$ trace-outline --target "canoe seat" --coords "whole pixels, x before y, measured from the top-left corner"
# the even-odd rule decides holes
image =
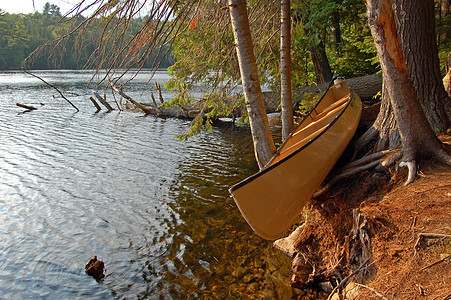
[[[315,121],[320,119],[330,112],[330,111],[335,109],[336,108],[349,100],[350,96],[350,94],[348,94],[348,95],[335,102],[331,105],[326,108],[313,117],[314,122]]]
[[[321,127],[323,123],[330,123],[341,110],[346,106],[346,102],[343,102],[341,105],[336,107],[332,110],[327,111],[327,113],[321,113],[321,114],[320,118],[315,118],[315,120],[303,128],[293,133],[293,137],[295,137],[299,135],[309,135],[311,131],[316,131],[316,128]]]

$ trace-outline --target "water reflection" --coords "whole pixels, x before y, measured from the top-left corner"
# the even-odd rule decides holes
[[[87,72],[41,72],[52,83],[64,85],[67,90],[83,95],[71,98],[81,110],[75,114],[62,99],[52,100],[54,91],[18,72],[0,73],[0,251],[0,298],[151,298],[157,296],[177,298],[183,295],[228,298],[291,294],[287,281],[290,275],[288,260],[251,232],[228,194],[228,187],[256,171],[248,129],[232,129],[228,126],[220,127],[182,143],[172,137],[186,131],[189,125],[188,121],[147,117],[127,112],[95,113],[88,98],[92,91],[86,88]],[[84,273],[83,265],[95,254],[106,263],[106,279],[99,283]],[[36,112],[19,115],[15,104],[19,99],[26,104],[45,103]],[[139,95],[142,85],[149,79],[144,74],[129,94]],[[163,73],[157,80],[163,81],[167,73]]]

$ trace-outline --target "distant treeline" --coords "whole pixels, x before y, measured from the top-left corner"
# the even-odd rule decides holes
[[[64,36],[69,30],[84,20],[83,15],[71,19],[62,17],[58,6],[46,3],[43,8],[42,13],[38,12],[31,14],[13,14],[5,13],[0,8],[0,70],[21,69],[25,58],[35,51],[39,46]],[[99,19],[97,25],[84,28],[82,35],[72,35],[58,43],[52,44],[39,51],[28,60],[26,67],[30,69],[72,69],[95,68],[97,63],[95,53],[98,43],[98,39],[103,29],[102,19]],[[139,30],[145,19],[141,18],[135,18],[131,22],[126,34],[131,37]],[[160,67],[167,68],[175,62],[171,55],[162,56],[165,51],[161,51],[156,61],[161,61]],[[158,53],[152,53],[147,60],[144,67],[151,67]]]

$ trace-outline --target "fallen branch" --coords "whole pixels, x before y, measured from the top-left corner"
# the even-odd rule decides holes
[[[25,104],[16,103],[17,106],[27,109],[28,111],[37,110],[37,108],[32,106],[24,105]]]
[[[119,110],[122,111],[121,107],[122,103],[121,102],[123,101],[120,101],[120,103],[118,103],[117,98],[116,100],[114,89],[112,92],[112,95],[114,99],[115,103],[116,103]],[[122,100],[122,96],[121,99]]]
[[[45,80],[38,76],[29,72],[29,71],[24,68],[22,68],[23,71],[28,74],[40,80],[44,83],[50,87],[54,89],[59,93],[62,98],[66,100],[69,104],[77,110],[78,113],[79,111],[79,110],[71,101],[67,99],[64,95],[59,89],[47,82]]]
[[[417,248],[419,244],[423,238],[439,238],[437,239],[451,238],[451,235],[444,234],[428,233],[419,233],[417,239],[417,240],[414,246],[414,256],[416,256],[417,250]]]
[[[448,255],[443,258],[427,266],[426,266],[419,270],[420,271],[426,270],[427,269],[444,261],[451,257],[451,255]]]
[[[122,110],[120,106],[115,97],[114,92],[113,93],[113,98],[117,106],[119,111],[123,111]],[[106,101],[106,96],[104,93],[104,97]]]
[[[451,290],[449,290],[446,294],[446,296],[442,299],[445,300],[449,300],[451,297]],[[433,298],[436,299],[438,298]]]
[[[131,99],[128,99],[131,103],[140,109],[146,114],[148,114],[152,112],[152,108],[151,107],[147,107],[140,103],[130,98]]]

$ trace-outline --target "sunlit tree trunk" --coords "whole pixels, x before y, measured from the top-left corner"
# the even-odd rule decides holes
[[[379,57],[384,78],[384,82],[390,101],[402,141],[403,151],[403,161],[412,162],[419,158],[426,156],[434,156],[445,162],[450,163],[450,158],[443,150],[439,141],[432,130],[423,112],[415,89],[408,70],[401,45],[398,37],[392,8],[392,4],[390,0],[367,0],[367,11],[368,19]]]
[[[280,61],[281,83],[281,92],[282,122],[282,139],[285,141],[293,130],[294,128],[293,115],[292,98],[291,75],[291,23],[290,0],[281,0],[281,36]]]
[[[255,156],[258,164],[261,170],[267,164],[274,154],[276,150],[271,134],[263,100],[263,95],[261,90],[253,44],[252,42],[246,4],[246,0],[229,0],[228,3],[230,15],[236,46],[237,55],[241,74],[246,107],[248,113],[250,126],[253,139]]]

